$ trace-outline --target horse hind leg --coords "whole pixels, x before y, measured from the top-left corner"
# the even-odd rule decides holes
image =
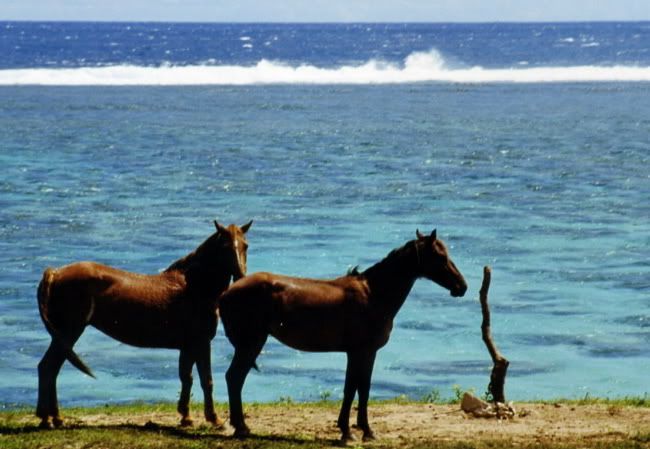
[[[53,339],[38,365],[38,370],[39,384],[36,414],[41,420],[39,427],[49,429],[53,427],[58,428],[63,426],[63,421],[60,416],[57,393],[57,378],[62,366],[66,359],[65,352],[61,345]],[[70,342],[71,347],[77,341],[83,330],[83,329],[66,337],[66,341]]]
[[[243,342],[239,342],[235,347],[235,352],[233,358],[225,376],[228,390],[230,414],[230,423],[235,429],[234,436],[238,438],[244,438],[250,435],[250,430],[245,422],[243,411],[241,394],[245,380],[251,368],[255,366],[255,362],[265,343],[268,335],[260,335]]]
[[[39,381],[38,398],[36,414],[41,420],[39,427],[44,429],[48,429],[53,427],[58,427],[62,425],[62,421],[59,416],[57,395],[56,390],[56,379],[65,360],[65,356],[63,351],[58,344],[52,342],[42,358],[38,365],[38,375]],[[55,419],[50,423],[50,417]]]

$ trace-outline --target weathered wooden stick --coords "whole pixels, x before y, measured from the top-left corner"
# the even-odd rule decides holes
[[[505,403],[505,398],[504,387],[506,374],[509,362],[498,350],[493,341],[490,328],[490,312],[488,304],[488,293],[491,277],[491,271],[489,266],[485,266],[484,269],[482,285],[479,294],[483,318],[481,327],[483,340],[486,345],[494,364],[491,374],[487,392],[494,402],[498,402]]]

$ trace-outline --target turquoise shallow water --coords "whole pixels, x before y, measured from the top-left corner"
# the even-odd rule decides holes
[[[451,396],[453,385],[484,391],[492,364],[481,340],[478,294],[484,264],[493,266],[491,294],[494,339],[511,363],[506,391],[510,399],[592,395],[617,396],[647,394],[650,363],[650,171],[650,86],[646,84],[531,84],[459,85],[434,83],[376,86],[119,87],[0,87],[0,249],[0,404],[35,404],[38,362],[49,341],[36,309],[35,290],[44,267],[88,258],[137,272],[154,273],[193,249],[212,232],[212,218],[226,223],[256,220],[249,234],[249,271],[270,271],[300,276],[335,277],[355,265],[367,267],[422,231],[436,228],[471,286],[465,298],[453,298],[438,286],[419,280],[398,317],[390,343],[377,355],[372,397],[422,396],[434,389]],[[75,347],[99,377],[90,380],[66,363],[59,381],[61,402],[66,405],[143,400],[177,400],[177,352],[130,348],[89,329]],[[258,362],[262,372],[250,374],[244,393],[246,400],[268,401],[284,397],[302,400],[341,396],[345,364],[344,355],[299,353],[270,340]],[[212,348],[217,400],[226,400],[223,375],[233,351],[220,330]]]

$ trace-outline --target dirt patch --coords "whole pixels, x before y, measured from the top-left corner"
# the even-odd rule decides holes
[[[402,404],[385,404],[373,404],[369,407],[370,421],[380,445],[397,446],[429,441],[486,441],[501,440],[516,444],[557,443],[577,443],[588,446],[600,442],[635,439],[641,447],[650,447],[650,408],[604,405],[531,404],[515,405],[517,415],[511,420],[473,418],[461,411],[458,405]],[[254,434],[280,436],[298,436],[308,439],[336,441],[340,435],[336,426],[338,405],[313,405],[309,404],[265,405],[246,405],[247,422]],[[152,413],[124,414],[116,413],[67,416],[66,424],[76,426],[100,426],[123,425],[148,426],[154,425],[173,426],[178,423],[178,415],[152,410]],[[229,435],[233,430],[227,424],[224,429],[213,432]],[[197,426],[204,426],[197,410],[195,417]],[[355,430],[356,435],[360,438],[361,432]]]
[[[503,439],[518,442],[596,440],[626,439],[650,431],[650,409],[612,407],[592,405],[582,406],[527,405],[519,408],[517,417],[511,420],[482,419],[469,417],[455,405],[446,406],[434,405],[405,405],[392,404],[375,406],[369,409],[371,424],[379,439],[464,441],[470,439],[498,440]],[[337,409],[310,409],[298,410],[288,407],[281,415],[265,413],[263,409],[250,413],[249,424],[255,431],[276,434],[300,433],[334,439],[338,437],[338,430],[335,426],[337,415]]]

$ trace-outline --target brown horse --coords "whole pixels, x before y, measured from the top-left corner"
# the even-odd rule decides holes
[[[211,342],[216,333],[217,323],[216,300],[230,283],[231,277],[236,280],[246,275],[247,244],[245,235],[253,221],[240,227],[233,225],[225,227],[215,221],[216,231],[194,251],[175,262],[161,274],[147,275],[133,273],[92,262],[80,262],[58,268],[47,268],[38,287],[38,304],[41,317],[53,340],[38,365],[39,389],[36,415],[41,418],[41,428],[59,427],[64,423],[59,415],[56,387],[56,380],[61,367],[66,359],[83,372],[94,377],[91,371],[72,349],[87,325],[91,325],[109,336],[129,345],[144,347],[180,349],[179,374],[182,386],[177,409],[182,416],[181,425],[191,425],[189,405],[193,366],[196,362],[204,397],[204,412],[206,420],[220,427],[224,422],[217,418],[212,401]]]
[[[373,439],[373,433],[368,423],[367,408],[372,371],[377,350],[387,344],[395,317],[417,278],[424,277],[449,290],[452,296],[463,296],[467,288],[466,282],[450,258],[443,242],[437,238],[435,229],[428,237],[416,232],[417,238],[394,250],[384,259],[362,273],[354,271],[346,276],[331,280],[317,280],[282,276],[268,273],[256,273],[234,283],[219,299],[219,311],[225,331],[235,350],[231,364],[226,374],[230,408],[230,422],[235,429],[235,436],[243,437],[251,433],[245,423],[242,407],[241,393],[245,379],[270,334],[286,345],[300,350],[321,352],[334,351],[347,353],[347,365],[343,401],[338,420],[344,442],[352,438],[349,425],[350,408],[357,391],[359,395],[357,424],[363,431],[364,439]]]

